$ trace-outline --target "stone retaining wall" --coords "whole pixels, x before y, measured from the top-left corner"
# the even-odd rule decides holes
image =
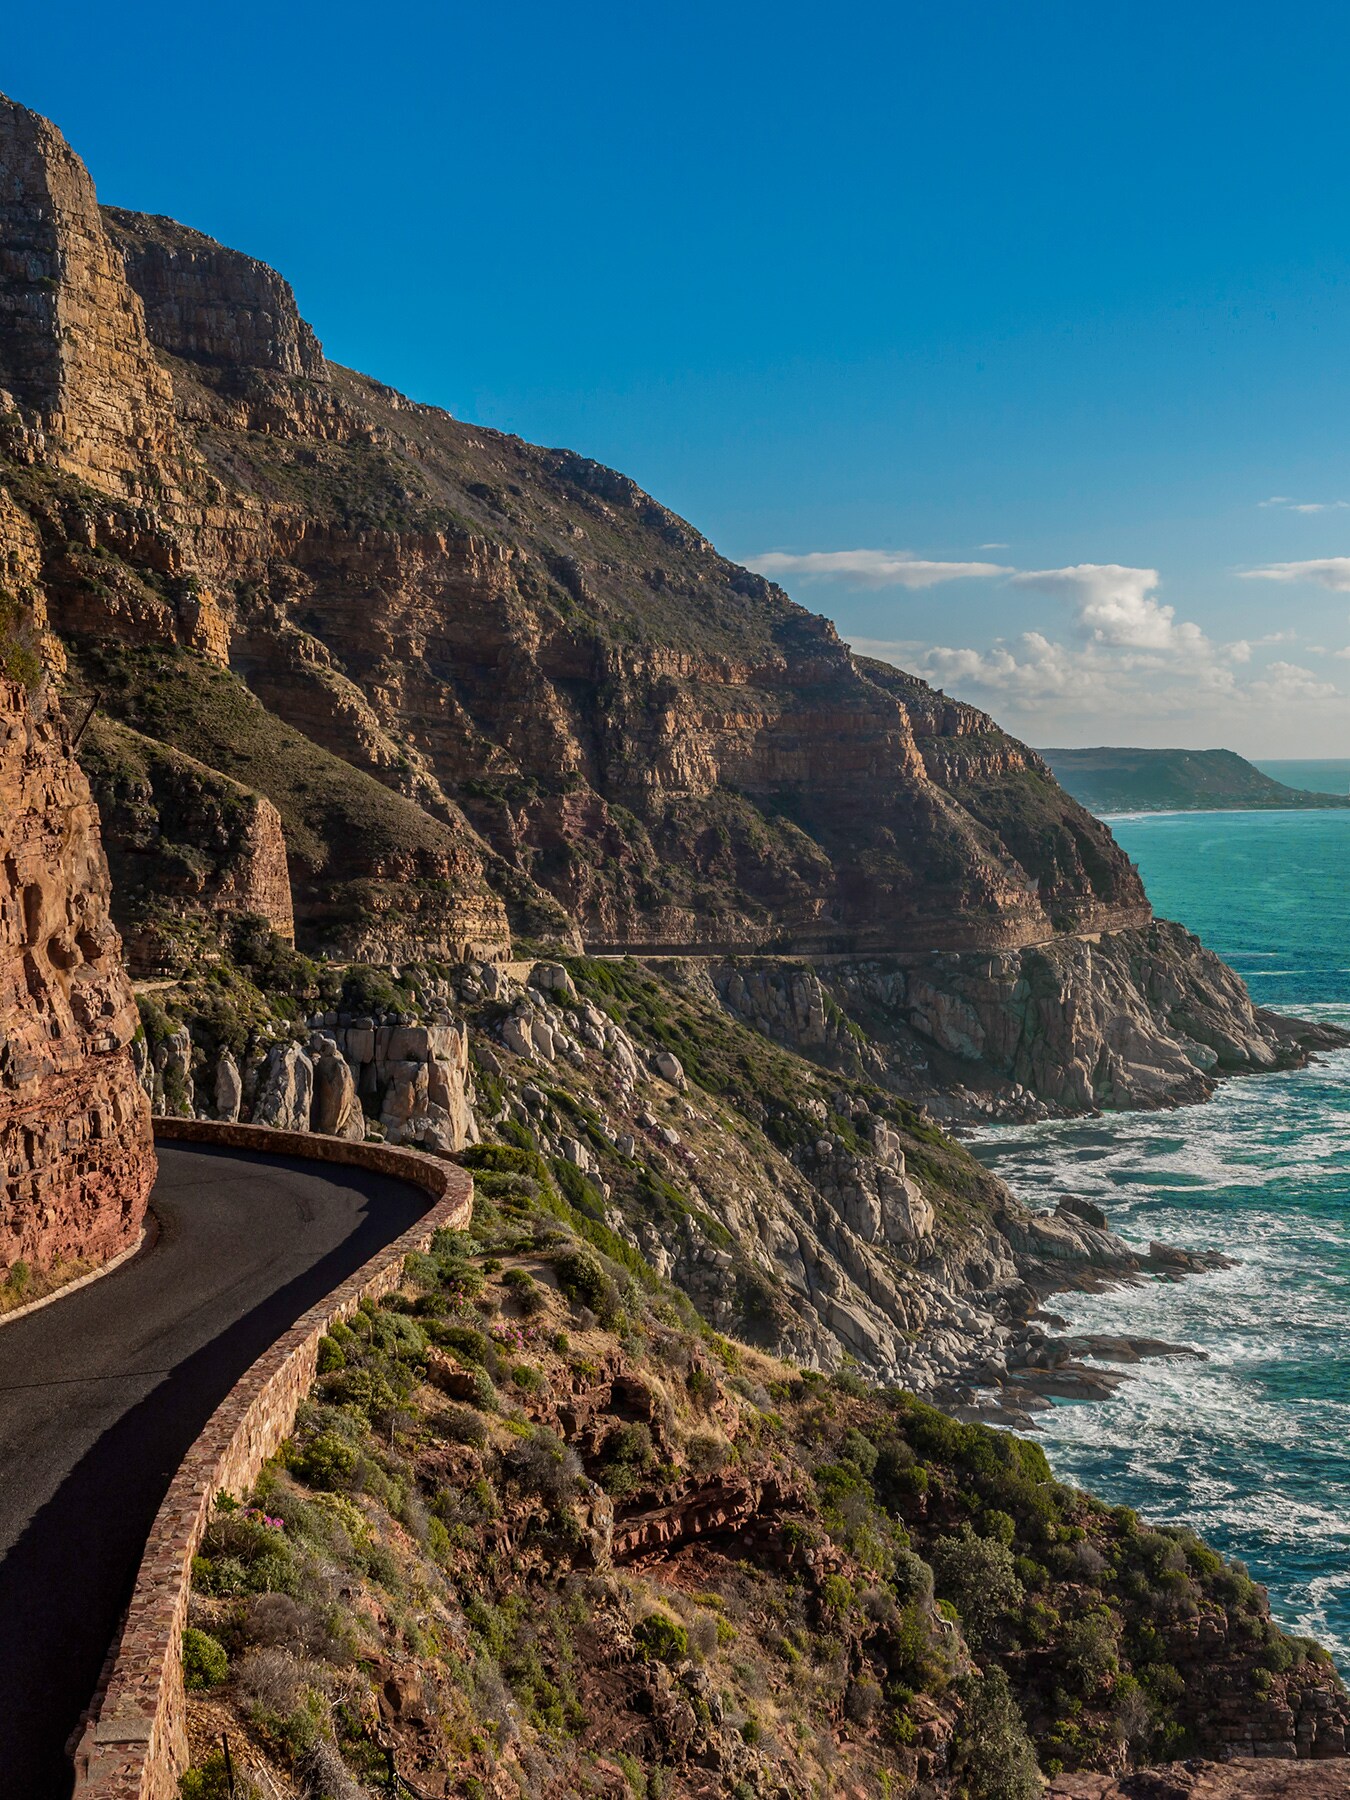
[[[297,1410],[315,1379],[318,1341],[335,1321],[349,1316],[366,1297],[380,1297],[398,1284],[407,1253],[426,1248],[436,1229],[467,1227],[472,1207],[472,1179],[463,1169],[415,1152],[257,1126],[157,1118],[156,1137],[347,1164],[402,1179],[423,1188],[434,1201],[426,1215],[310,1310],[241,1377],[184,1458],[151,1528],[125,1623],[101,1700],[96,1702],[75,1751],[75,1800],[177,1800],[179,1779],[188,1759],[180,1644],[188,1609],[191,1567],[220,1490],[242,1497],[292,1429]]]

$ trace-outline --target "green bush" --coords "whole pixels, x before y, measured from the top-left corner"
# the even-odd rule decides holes
[[[252,1800],[258,1791],[253,1783],[237,1775],[232,1793],[223,1752],[216,1750],[209,1753],[202,1765],[188,1768],[179,1779],[179,1792],[182,1800]]]
[[[185,1686],[192,1691],[204,1691],[219,1685],[227,1679],[229,1671],[227,1654],[222,1644],[208,1633],[190,1626],[182,1634],[182,1663]]]
[[[456,1406],[449,1409],[440,1424],[445,1436],[451,1441],[480,1448],[487,1440],[488,1428],[480,1413],[469,1407]]]
[[[541,1426],[506,1452],[504,1462],[506,1472],[522,1491],[539,1495],[552,1506],[559,1506],[573,1494],[582,1471],[582,1465],[576,1453],[551,1431]]]
[[[308,1485],[317,1489],[337,1491],[349,1485],[357,1465],[357,1452],[353,1445],[335,1432],[330,1431],[319,1434],[304,1448],[296,1464],[296,1472]]]
[[[496,1386],[486,1369],[478,1366],[472,1366],[469,1371],[473,1389],[471,1404],[487,1412],[493,1412],[498,1409],[499,1399]]]
[[[635,1629],[634,1636],[639,1647],[650,1659],[672,1664],[685,1660],[689,1654],[688,1634],[684,1625],[663,1613],[653,1613],[639,1623]]]
[[[957,1725],[955,1767],[971,1800],[1036,1800],[1043,1788],[1035,1753],[1003,1670],[994,1667],[982,1677],[971,1675],[961,1678],[956,1687],[963,1709]]]
[[[534,1316],[545,1308],[546,1300],[543,1291],[528,1271],[520,1268],[510,1268],[503,1274],[503,1283],[525,1316]]]
[[[1024,1593],[1007,1546],[992,1539],[977,1538],[967,1525],[959,1537],[942,1536],[933,1545],[932,1562],[939,1593],[955,1605],[969,1639],[975,1649],[987,1649],[995,1643],[1009,1610],[1020,1603]]]
[[[494,1347],[486,1334],[472,1327],[460,1326],[438,1327],[435,1334],[438,1343],[464,1361],[475,1363],[485,1368],[490,1374],[499,1367],[499,1360]]]
[[[593,1256],[582,1250],[571,1250],[556,1259],[555,1269],[560,1289],[573,1306],[589,1308],[604,1325],[612,1325],[619,1309],[619,1297],[616,1285]]]

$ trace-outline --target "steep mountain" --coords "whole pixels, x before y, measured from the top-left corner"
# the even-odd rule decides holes
[[[1236,753],[1220,749],[1202,751],[1103,747],[1090,749],[1047,749],[1040,753],[1058,781],[1076,800],[1096,814],[1128,811],[1294,809],[1332,809],[1350,807],[1350,796],[1319,793],[1293,788],[1272,779]]]
[[[7,181],[0,217],[0,480],[38,555],[29,589],[65,648],[74,703],[97,696],[101,722],[85,745],[119,875],[118,908],[139,970],[183,972],[246,904],[322,956],[392,962],[504,956],[511,933],[574,950],[860,958],[877,963],[896,1005],[896,1081],[926,1094],[955,1085],[979,1109],[1153,1103],[1207,1092],[1210,1070],[1268,1066],[1301,1058],[1319,1035],[1270,1021],[1184,933],[1155,929],[1137,874],[1102,825],[1059,788],[1047,765],[979,712],[886,665],[852,656],[829,624],[732,562],[627,478],[580,456],[465,424],[327,361],[280,275],[174,221],[98,207],[88,175],[50,124],[5,102],[0,144]],[[279,827],[292,888],[290,913],[276,881]],[[1140,1044],[1166,1052],[1146,1081]]]

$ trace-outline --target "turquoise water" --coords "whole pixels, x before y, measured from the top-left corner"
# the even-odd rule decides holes
[[[1142,1246],[1154,1238],[1223,1249],[1241,1260],[1232,1270],[1093,1296],[1060,1296],[1053,1303],[1075,1328],[1157,1336],[1202,1348],[1209,1360],[1142,1364],[1109,1403],[1058,1406],[1045,1417],[1043,1439],[1057,1474],[1165,1522],[1188,1522],[1267,1585],[1279,1621],[1324,1642],[1350,1671],[1350,1050],[1302,1071],[1224,1082],[1213,1102],[1179,1111],[1005,1129],[985,1134],[978,1153],[1033,1205],[1073,1192],[1098,1201],[1124,1236]],[[1129,818],[1112,829],[1139,866],[1158,912],[1186,923],[1243,974],[1260,1003],[1350,1024],[1350,813],[1223,813]]]
[[[1270,778],[1290,787],[1320,793],[1350,794],[1350,760],[1340,759],[1281,760],[1258,761],[1254,765]]]

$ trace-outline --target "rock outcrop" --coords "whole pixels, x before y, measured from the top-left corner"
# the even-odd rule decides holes
[[[132,972],[141,976],[177,973],[189,965],[203,938],[214,940],[226,920],[257,917],[286,942],[294,942],[295,924],[284,831],[280,813],[264,795],[151,738],[108,720],[95,718],[82,743],[82,755],[100,811],[107,843],[116,909]]]
[[[128,280],[144,306],[148,333],[154,343],[174,356],[239,377],[256,368],[287,376],[322,379],[327,369],[320,345],[298,311],[289,284],[267,266],[171,220],[106,208],[102,219],[125,264]]]
[[[230,1048],[195,1042],[188,1024],[168,1025],[140,1059],[140,1079],[156,1111],[254,1123],[290,1131],[310,1131],[360,1142],[370,1136],[394,1144],[410,1144],[447,1157],[479,1141],[470,1068],[468,1031],[440,1006],[428,1017],[363,1015],[337,1010],[313,1016],[305,1039],[290,1034],[258,1046],[240,1062]]]
[[[129,1048],[138,1020],[108,911],[109,883],[88,786],[73,758],[60,711],[44,690],[32,695],[17,683],[0,679],[0,1172],[4,1177],[0,1214],[0,1272],[21,1261],[41,1270],[75,1259],[102,1261],[135,1243],[155,1171],[147,1102],[136,1079]]]
[[[1342,1040],[1341,1032],[1254,1007],[1240,978],[1182,927],[1157,920],[1144,927],[1091,936],[1066,935],[1031,949],[834,960],[816,967],[767,959],[714,963],[709,973],[718,993],[734,1016],[819,1062],[868,1074],[923,1102],[941,1118],[1024,1117],[1175,1105],[1207,1098],[1220,1076],[1289,1067]]]
[[[115,494],[148,495],[179,460],[171,381],[152,351],[140,298],[126,280],[122,259],[104,228],[90,176],[56,129],[37,114],[6,101],[0,104],[0,388],[21,418],[29,452]]]

